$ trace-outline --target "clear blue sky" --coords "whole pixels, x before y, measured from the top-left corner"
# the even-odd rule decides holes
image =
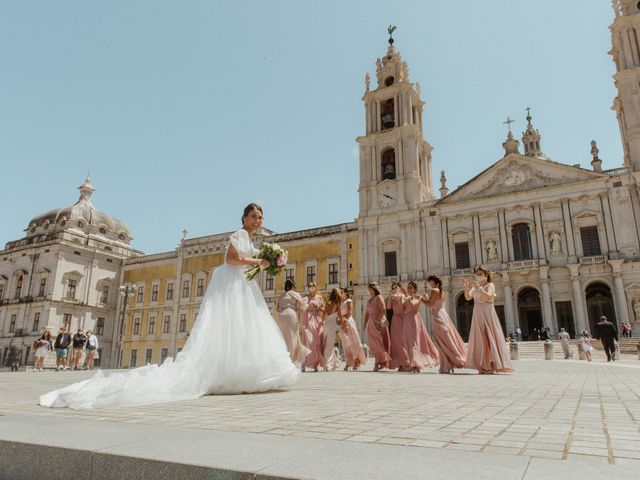
[[[452,189],[502,157],[506,115],[516,119],[514,130],[520,136],[526,124],[524,107],[531,106],[535,126],[541,131],[543,152],[556,161],[590,167],[589,142],[595,137],[606,169],[623,164],[617,120],[610,108],[615,94],[608,27],[614,17],[609,0],[364,1],[114,1],[106,2],[1,0],[0,5],[0,125],[1,204],[0,243],[19,238],[35,214],[74,203],[87,170],[97,190],[93,198],[96,207],[125,221],[131,227],[135,246],[149,253],[174,249],[185,227],[192,237],[237,229],[243,205],[253,200],[264,204],[266,226],[280,232],[350,221],[358,215],[358,164],[354,139],[364,131],[363,93],[365,72],[375,73],[375,60],[386,52],[387,24],[397,25],[396,46],[410,66],[410,81],[420,81],[426,105],[423,118],[426,139],[433,145],[433,176],[435,181],[444,167]]]

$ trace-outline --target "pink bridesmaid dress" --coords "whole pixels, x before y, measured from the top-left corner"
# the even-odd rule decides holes
[[[507,372],[511,371],[510,357],[506,345],[505,337],[492,301],[495,296],[495,286],[490,281],[482,289],[493,299],[489,301],[482,298],[480,292],[476,291],[472,292],[474,303],[466,362],[466,368],[475,369],[482,373]]]
[[[391,357],[390,368],[397,368],[404,369],[409,368],[410,364],[409,349],[405,340],[404,331],[404,306],[402,298],[399,294],[390,298],[389,306],[393,311],[393,315],[390,332],[391,341],[390,350]]]
[[[361,345],[361,341],[355,321],[352,316],[346,317],[348,310],[348,306],[352,303],[352,299],[346,299],[341,306],[342,321],[343,323],[340,327],[339,336],[342,343],[346,368],[353,368],[357,369],[360,365],[366,363],[366,357]]]
[[[391,360],[390,351],[390,341],[386,318],[386,313],[385,309],[380,307],[379,302],[376,301],[379,296],[374,296],[368,300],[366,311],[368,315],[368,319],[366,329],[367,333],[368,345],[372,354],[375,358],[376,364],[383,368],[389,368],[389,364]]]
[[[316,369],[324,366],[325,362],[324,355],[324,340],[322,316],[323,314],[322,310],[324,303],[321,296],[317,295],[313,297],[307,296],[308,305],[302,316],[302,326],[303,332],[302,339],[303,343],[310,351],[305,360],[303,365],[308,368]]]
[[[431,307],[432,317],[432,333],[440,354],[440,373],[447,373],[452,372],[454,368],[465,368],[466,351],[464,343],[448,314],[437,290],[433,290],[431,295],[438,295]]]
[[[420,306],[420,302],[415,303],[409,298],[405,303],[405,313],[403,319],[404,327],[403,329],[406,346],[407,344],[410,363],[409,367],[418,370],[423,368],[434,367],[439,364],[439,354],[427,331],[419,310]]]
[[[299,365],[304,361],[310,350],[303,345],[301,341],[300,336],[298,313],[305,306],[305,302],[297,291],[289,291],[282,294],[279,298],[277,304],[278,314],[276,321],[280,329],[285,342],[292,362]]]

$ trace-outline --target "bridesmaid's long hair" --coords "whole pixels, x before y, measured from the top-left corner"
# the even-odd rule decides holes
[[[333,288],[330,294],[328,301],[329,304],[335,305],[340,304],[341,299],[340,296],[340,290],[337,288]]]
[[[441,299],[444,299],[444,295],[443,286],[442,280],[437,276],[435,275],[431,275],[427,278],[427,282],[432,281],[436,286],[439,290],[439,295]]]
[[[249,213],[253,210],[257,210],[262,214],[264,214],[262,208],[259,204],[255,203],[249,203],[245,208],[243,212],[243,215],[241,219],[243,226],[244,224],[244,218],[248,216]]]
[[[288,279],[285,281],[284,288],[285,292],[287,292],[295,288],[295,286],[296,286],[294,281],[290,279]]]

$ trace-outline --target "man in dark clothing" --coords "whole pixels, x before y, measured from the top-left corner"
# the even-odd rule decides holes
[[[607,356],[607,362],[615,360],[615,343],[618,339],[617,331],[611,322],[607,320],[607,316],[602,316],[597,324],[597,330],[604,349]]]
[[[67,370],[67,365],[68,347],[71,342],[71,338],[70,334],[66,332],[65,326],[64,325],[60,327],[60,332],[56,338],[54,347],[56,351],[56,362],[58,371],[63,370]]]

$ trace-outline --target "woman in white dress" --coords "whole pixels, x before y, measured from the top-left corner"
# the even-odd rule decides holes
[[[590,334],[584,329],[581,334],[580,341],[580,347],[585,354],[588,363],[592,361],[592,352],[595,350],[591,343],[592,340]]]
[[[339,359],[335,349],[338,315],[338,310],[341,304],[341,295],[338,289],[334,288],[329,297],[325,310],[325,319],[323,325],[324,347],[324,371],[334,371],[339,365]]]
[[[235,394],[266,391],[292,385],[299,375],[297,368],[291,361],[279,329],[270,313],[257,282],[245,279],[246,266],[268,266],[268,261],[254,258],[258,253],[251,241],[254,232],[261,227],[263,216],[261,206],[251,204],[246,207],[242,218],[243,228],[231,235],[224,264],[214,271],[191,334],[183,350],[174,361],[169,358],[161,366],[149,365],[126,372],[106,375],[101,371],[89,379],[40,396],[40,405],[48,407],[65,407],[79,409],[150,404],[197,398],[207,394]]]

